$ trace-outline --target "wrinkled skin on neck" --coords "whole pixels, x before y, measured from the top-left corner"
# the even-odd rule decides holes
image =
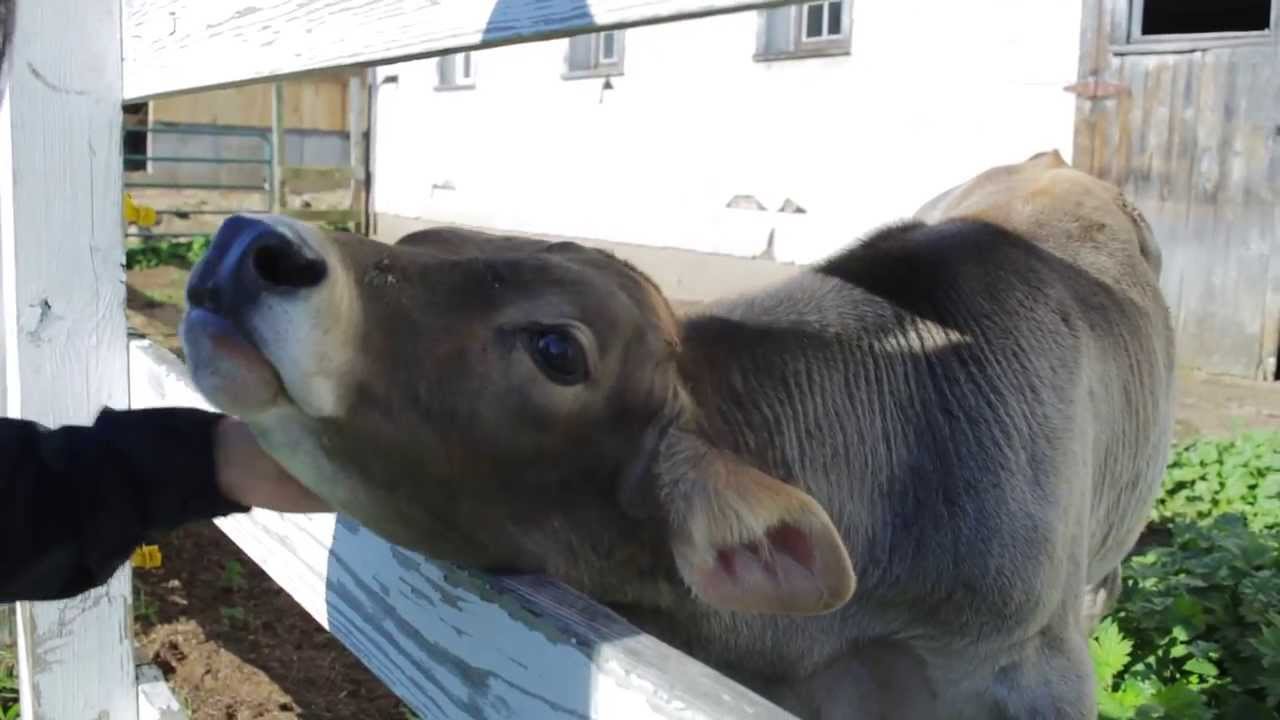
[[[830,612],[852,596],[854,578],[848,555],[824,510],[805,493],[712,446],[679,372],[680,324],[650,279],[607,253],[577,245],[494,236],[453,229],[418,232],[391,246],[347,234],[326,234],[279,217],[242,219],[225,227],[192,279],[193,309],[182,330],[196,381],[212,401],[246,419],[268,450],[319,495],[387,538],[440,559],[487,570],[549,573],[604,602],[668,613],[702,603],[716,608],[803,614]],[[326,266],[318,285],[260,291],[260,275],[286,285],[312,282],[287,275],[307,261]],[[264,233],[308,258],[247,260]],[[581,361],[567,376],[540,354],[545,345]]]

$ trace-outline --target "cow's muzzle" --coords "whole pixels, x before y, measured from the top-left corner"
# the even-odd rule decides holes
[[[195,270],[188,284],[188,302],[190,307],[219,315],[234,324],[241,324],[245,314],[265,294],[290,294],[314,288],[324,281],[327,271],[326,262],[301,242],[268,222],[250,216],[234,215],[220,227],[206,256]]]
[[[233,215],[220,226],[206,255],[193,270],[187,286],[188,311],[180,331],[194,379],[207,398],[224,411],[248,416],[266,411],[289,397],[287,390],[299,391],[304,400],[316,400],[310,391],[326,380],[332,384],[334,374],[316,364],[327,349],[313,346],[324,334],[324,326],[341,320],[327,310],[334,270],[317,245],[320,232],[279,215]],[[325,391],[324,405],[327,409],[333,392]]]

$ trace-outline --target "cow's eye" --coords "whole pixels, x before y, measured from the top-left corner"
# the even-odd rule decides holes
[[[587,367],[586,358],[581,345],[571,332],[559,329],[539,329],[531,334],[531,352],[539,368],[554,382],[565,385],[573,385],[585,382],[587,375]]]

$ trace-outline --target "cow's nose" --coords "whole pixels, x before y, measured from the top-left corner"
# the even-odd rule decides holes
[[[188,285],[188,302],[190,306],[233,317],[265,294],[285,294],[318,286],[325,279],[326,267],[324,261],[295,239],[265,220],[237,214],[229,218],[219,228],[207,254],[193,274]]]

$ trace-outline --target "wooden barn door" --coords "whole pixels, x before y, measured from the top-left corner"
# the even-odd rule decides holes
[[[1280,47],[1277,43],[1277,0],[1085,0],[1079,83],[1072,88],[1078,95],[1074,165],[1116,183],[1129,192],[1152,223],[1164,257],[1162,279],[1178,333],[1179,362],[1183,366],[1237,376],[1276,380],[1276,357],[1280,340]]]

